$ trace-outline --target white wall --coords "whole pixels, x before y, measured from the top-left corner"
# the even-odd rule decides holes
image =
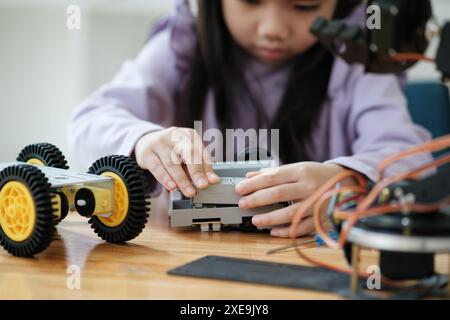
[[[72,108],[97,87],[111,78],[125,59],[133,58],[142,46],[147,36],[149,29],[155,18],[163,15],[171,9],[174,0],[0,0],[0,162],[14,160],[20,149],[30,143],[44,141],[56,144],[67,154],[65,135],[65,123]],[[82,11],[82,31],[69,31],[66,27],[66,9],[69,4],[78,4]],[[413,78],[438,78],[433,66],[428,64],[421,64],[410,72]],[[436,11],[440,19],[450,19],[450,0],[435,0]]]
[[[71,109],[96,88],[111,78],[125,59],[133,58],[144,44],[151,26],[155,19],[167,14],[172,9],[172,1],[162,0],[41,0],[0,0],[0,162],[13,161],[19,152],[25,145],[36,142],[50,142],[59,146],[71,161],[70,156],[67,152],[65,133],[65,125]],[[82,13],[81,30],[68,30],[66,26],[67,15],[66,10],[69,4],[79,5]]]

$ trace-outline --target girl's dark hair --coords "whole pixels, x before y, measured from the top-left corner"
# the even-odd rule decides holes
[[[225,24],[222,8],[222,1],[216,0],[198,0],[199,15],[197,25],[198,41],[188,80],[181,101],[182,106],[177,114],[175,121],[177,126],[193,127],[194,121],[202,118],[204,112],[207,93],[210,88],[213,89],[216,114],[222,132],[227,128],[233,128],[233,121],[232,114],[235,106],[230,102],[231,92],[231,82],[239,81],[246,87],[245,81],[233,62],[233,55],[231,51],[234,44],[231,36]],[[310,160],[305,149],[305,143],[310,137],[313,128],[317,122],[323,103],[327,97],[327,90],[334,58],[332,54],[318,42],[306,52],[297,57],[288,81],[287,86],[276,116],[269,127],[280,130],[280,138],[279,153],[281,160],[285,163],[290,163]],[[361,0],[338,0],[334,18],[340,19],[348,16]],[[259,125],[264,117],[264,113],[257,99],[249,92]]]

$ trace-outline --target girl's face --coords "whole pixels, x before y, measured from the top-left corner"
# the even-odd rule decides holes
[[[222,0],[222,4],[225,22],[234,40],[248,52],[263,62],[273,65],[278,65],[306,51],[315,44],[316,39],[309,31],[310,26],[317,17],[332,18],[337,0]]]

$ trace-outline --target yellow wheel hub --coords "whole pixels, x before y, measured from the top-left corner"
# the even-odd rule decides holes
[[[120,176],[112,172],[105,172],[100,175],[110,177],[114,179],[114,211],[110,217],[98,217],[101,222],[105,225],[109,227],[116,227],[120,225],[125,219],[127,215],[129,207],[129,196],[127,188],[124,182]]]
[[[29,159],[26,163],[31,165],[44,166],[45,166],[44,162],[36,158],[33,158]]]
[[[25,241],[30,237],[34,230],[36,221],[36,207],[32,196],[26,185],[20,182],[14,181],[5,184],[0,191],[0,226],[7,237],[14,241],[19,242]]]

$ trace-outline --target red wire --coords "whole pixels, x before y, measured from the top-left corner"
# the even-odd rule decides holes
[[[433,58],[425,56],[426,55],[415,53],[399,53],[390,57],[391,60],[399,62],[414,62],[423,61],[432,62],[436,61]]]

